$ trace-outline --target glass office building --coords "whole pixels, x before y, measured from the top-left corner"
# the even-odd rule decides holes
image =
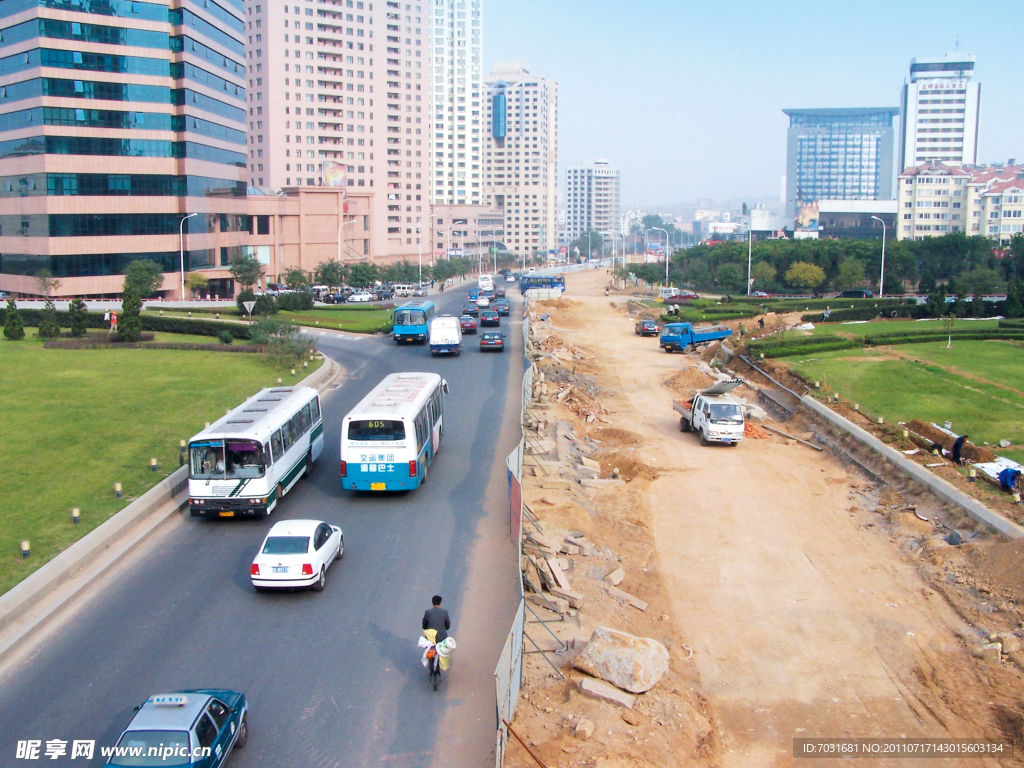
[[[0,217],[0,288],[26,294],[41,270],[67,280],[68,294],[99,295],[119,293],[124,266],[138,258],[157,260],[168,274],[163,289],[177,292],[179,264],[179,226],[183,232],[185,270],[223,265],[246,244],[252,224],[246,213],[246,59],[242,0],[172,0],[171,5],[133,0],[0,0],[0,196],[6,199]]]
[[[894,140],[893,118],[899,114],[899,108],[819,109],[791,109],[782,111],[790,117],[787,148],[786,217],[792,219],[801,208],[821,200],[888,200],[892,198],[892,171]]]

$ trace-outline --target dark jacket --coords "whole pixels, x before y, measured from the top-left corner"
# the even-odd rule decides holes
[[[422,621],[422,626],[423,630],[432,629],[436,630],[436,642],[440,642],[447,638],[447,631],[451,626],[449,614],[446,609],[439,607],[433,607],[425,611]]]

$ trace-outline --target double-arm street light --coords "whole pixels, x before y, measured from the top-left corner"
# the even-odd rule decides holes
[[[877,216],[871,216],[870,218],[877,221],[882,224],[883,230],[881,260],[880,282],[879,287],[879,298],[884,297],[884,272],[885,256],[886,234],[886,225],[883,219]]]
[[[662,231],[665,235],[665,260],[666,264],[665,283],[665,287],[668,288],[669,278],[669,237],[668,233],[665,229],[653,227],[648,230],[651,231]]]
[[[192,217],[198,216],[198,213],[191,213],[183,216],[179,224],[179,238],[181,281],[181,300],[185,301],[185,273],[183,253],[183,225],[186,220]]]
[[[746,294],[748,297],[751,293],[752,281],[752,229],[747,225],[738,222],[738,225],[748,229],[748,269]]]

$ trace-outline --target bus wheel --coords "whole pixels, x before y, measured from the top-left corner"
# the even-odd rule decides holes
[[[423,472],[423,476],[421,480],[421,484],[425,484],[427,479],[428,469],[428,465],[426,459],[426,454],[424,454]]]
[[[304,474],[304,478],[309,478],[312,474],[314,466],[314,461],[312,455],[311,448],[307,454],[306,465]]]
[[[280,483],[278,483],[276,491],[276,500],[278,504],[283,497],[284,493],[283,485]]]

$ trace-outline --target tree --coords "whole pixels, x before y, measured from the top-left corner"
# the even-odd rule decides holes
[[[127,284],[124,289],[122,297],[122,312],[118,319],[117,328],[118,340],[124,342],[138,342],[142,328],[141,316],[142,300],[140,293],[133,284]]]
[[[259,315],[263,316],[276,314],[280,309],[274,297],[263,294],[255,298],[255,304],[252,310],[252,315]]]
[[[40,291],[46,296],[49,297],[52,291],[56,290],[61,285],[61,280],[54,277],[51,271],[47,268],[43,268],[37,272],[35,278]]]
[[[209,285],[209,281],[206,275],[194,271],[189,273],[186,279],[186,286],[194,296],[197,292],[201,295],[205,293]]]
[[[785,273],[785,277],[786,283],[794,287],[809,288],[814,288],[822,284],[825,280],[825,271],[820,267],[812,263],[798,261],[793,263]]]
[[[970,312],[972,317],[981,318],[985,316],[985,304],[982,293],[975,293],[970,304]]]
[[[975,295],[992,293],[1000,282],[1000,275],[996,270],[989,268],[979,266],[964,274],[962,277],[963,284]]]
[[[230,270],[235,281],[244,288],[251,288],[259,283],[263,273],[263,267],[254,256],[245,254],[239,254],[234,257],[230,266]]]
[[[732,263],[727,263],[719,266],[716,273],[719,290],[727,292],[735,292],[742,291],[745,277],[744,272],[739,265]]]
[[[947,349],[951,347],[951,335],[956,322],[956,317],[953,313],[943,316],[941,320],[941,325],[943,329],[948,335]]]
[[[264,353],[269,360],[278,364],[298,360],[312,352],[314,341],[302,335],[299,328],[296,324],[274,317],[262,317],[250,327],[250,338],[253,344]]]
[[[855,287],[864,282],[865,277],[864,264],[858,259],[854,257],[845,257],[839,262],[836,280],[837,287],[842,290]]]
[[[7,305],[5,318],[4,335],[8,340],[15,341],[24,339],[25,335],[23,319],[15,303],[14,299],[9,299]]]
[[[1007,290],[1007,296],[1004,305],[1003,314],[1009,318],[1017,318],[1024,315],[1024,307],[1022,303],[1020,291],[1020,285],[1016,280],[1012,280],[1009,284]]]
[[[593,254],[601,255],[603,246],[603,239],[600,233],[596,230],[591,229],[582,233],[569,247],[568,252],[572,255],[577,248],[581,258],[591,258]]]
[[[43,309],[41,315],[37,333],[37,337],[45,339],[54,339],[59,337],[60,333],[60,327],[56,309],[52,299],[47,298]]]
[[[163,281],[162,267],[151,259],[139,259],[128,264],[124,271],[124,288],[132,287],[140,298],[147,298],[152,296],[161,288]]]
[[[69,306],[69,312],[70,330],[72,337],[80,338],[86,336],[87,322],[87,308],[85,302],[81,299],[74,299]]]
[[[767,261],[759,261],[752,266],[752,276],[754,279],[754,284],[760,288],[763,288],[775,282],[776,276],[776,271],[773,265]]]
[[[363,263],[357,263],[351,266],[349,281],[353,287],[368,287],[380,278],[379,268],[375,264]]]
[[[314,273],[316,282],[331,287],[339,287],[344,283],[347,275],[347,266],[335,260],[331,260],[322,263],[317,266]]]
[[[289,289],[297,290],[310,284],[308,275],[299,267],[292,267],[287,269],[283,277],[284,282]]]
[[[918,292],[922,294],[930,294],[936,290],[936,282],[934,274],[930,271],[926,271],[922,275],[918,284]]]

